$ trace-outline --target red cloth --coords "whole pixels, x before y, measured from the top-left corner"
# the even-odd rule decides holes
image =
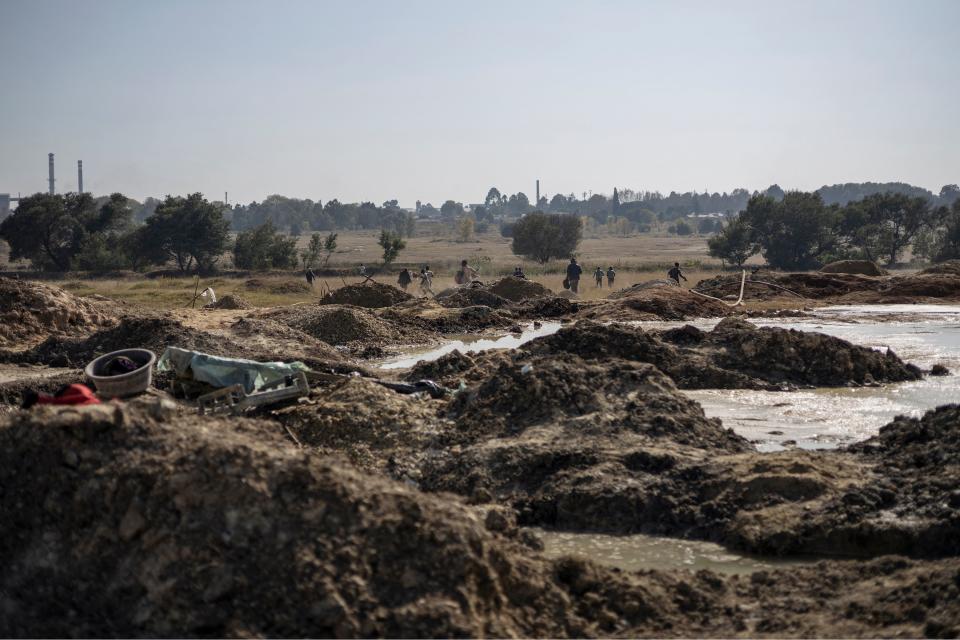
[[[54,396],[43,394],[39,394],[36,404],[67,405],[80,405],[99,404],[100,400],[95,396],[93,391],[85,385],[81,384],[70,384]]]

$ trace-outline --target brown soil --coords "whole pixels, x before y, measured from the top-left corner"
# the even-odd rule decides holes
[[[379,317],[399,327],[406,326],[429,333],[452,334],[461,334],[511,326],[516,322],[508,312],[484,306],[471,306],[460,308],[447,308],[435,301],[422,298],[416,298],[379,311]]]
[[[485,517],[446,496],[431,496],[297,449],[265,421],[205,418],[181,414],[163,404],[146,402],[62,410],[42,408],[0,420],[0,504],[6,517],[0,521],[0,560],[5,568],[0,584],[0,635],[17,637],[296,636],[687,636],[952,636],[960,629],[960,560],[933,563],[887,558],[868,563],[824,563],[811,567],[724,578],[710,572],[618,572],[570,557],[551,562],[523,545],[509,518]]]
[[[929,273],[875,277],[838,273],[785,273],[763,272],[747,278],[744,300],[766,300],[790,298],[802,304],[801,299],[782,289],[791,291],[807,300],[829,301],[836,303],[900,303],[953,301],[960,300],[960,278],[947,268]],[[715,297],[735,296],[739,293],[740,275],[726,275],[700,281],[696,286],[696,290]]]
[[[887,272],[881,268],[875,262],[868,260],[840,260],[827,264],[820,269],[820,273],[832,273],[853,274],[869,276],[880,276],[887,275]]]
[[[250,290],[265,290],[273,294],[292,294],[307,293],[311,290],[309,285],[305,282],[297,280],[286,280],[282,281],[270,280],[264,280],[256,278],[245,280],[244,287]]]
[[[353,284],[339,288],[321,298],[320,304],[350,305],[368,308],[378,308],[387,307],[411,299],[412,295],[396,287],[371,281],[364,283]]]
[[[546,287],[540,284],[529,280],[508,276],[489,286],[489,291],[497,295],[514,302],[519,302],[530,299],[552,295],[552,291]]]
[[[82,334],[113,324],[114,320],[103,304],[90,302],[72,295],[60,288],[24,280],[0,277],[0,347],[21,347],[49,336]]]
[[[371,311],[351,306],[329,305],[299,305],[265,312],[258,317],[276,321],[304,332],[331,345],[338,346],[342,345],[359,347],[410,344],[430,342],[434,337],[422,329],[387,321]]]
[[[602,361],[610,357],[653,364],[673,378],[677,385],[685,389],[730,388],[787,389],[797,386],[844,386],[920,379],[922,374],[916,367],[904,363],[892,353],[882,353],[822,334],[775,328],[758,328],[742,319],[726,318],[712,331],[704,332],[691,326],[660,332],[646,331],[638,327],[582,321],[552,335],[530,341],[521,348],[522,352],[535,355],[574,353],[583,358]]]
[[[218,309],[241,310],[251,309],[252,305],[239,295],[227,294],[220,298],[215,304],[211,305],[211,308]]]
[[[507,306],[512,302],[504,297],[482,287],[475,287],[471,286],[451,290],[449,294],[445,295],[439,295],[435,298],[443,307],[460,308],[474,306],[484,306],[496,309]]]
[[[312,362],[319,361],[329,364],[342,362],[346,359],[339,351],[330,345],[300,330],[275,320],[255,317],[240,317],[229,326],[229,334],[232,339],[249,347],[254,348],[264,354],[271,354],[270,360],[284,360],[295,359],[304,361],[313,366]]]
[[[722,317],[730,314],[732,309],[721,302],[696,295],[688,290],[678,286],[657,281],[653,283],[642,283],[611,294],[607,300],[593,304],[581,303],[584,308],[578,316],[606,321],[673,320],[687,320],[697,318]]]
[[[421,380],[431,380],[439,383],[449,388],[457,388],[461,382],[468,383],[480,382],[488,377],[503,363],[512,362],[512,353],[504,350],[492,350],[476,354],[463,354],[458,349],[433,361],[420,361],[404,376],[406,380],[413,382]]]

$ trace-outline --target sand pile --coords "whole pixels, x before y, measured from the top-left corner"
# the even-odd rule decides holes
[[[349,285],[339,288],[321,298],[320,304],[350,305],[368,308],[378,308],[387,307],[411,299],[412,295],[396,287],[372,281]]]
[[[151,350],[159,357],[168,345],[229,357],[257,358],[258,352],[219,336],[186,326],[174,319],[166,317],[139,317],[129,316],[121,319],[116,326],[99,331],[84,339],[68,338],[50,338],[41,344],[23,353],[16,361],[59,366],[83,367],[96,357],[113,351],[130,348],[141,348]]]
[[[960,276],[960,260],[949,260],[944,262],[938,263],[926,268],[919,272],[922,275],[947,275]]]
[[[272,354],[271,360],[282,360],[293,359],[302,360],[312,367],[311,361],[321,361],[326,364],[338,364],[345,360],[343,355],[331,345],[287,324],[271,319],[256,317],[240,317],[230,327],[231,335],[236,337],[236,341],[250,347],[254,347],[266,354]]]
[[[274,417],[289,427],[303,445],[315,448],[320,452],[344,455],[357,466],[369,471],[376,470],[398,479],[418,481],[422,462],[436,439],[441,419],[438,415],[445,402],[430,399],[426,394],[403,395],[364,378],[351,378],[334,387],[317,389],[312,393],[309,404],[300,405],[277,411]]]
[[[251,304],[241,296],[232,294],[227,294],[220,298],[215,304],[209,305],[212,309],[237,310],[243,310],[252,308]]]
[[[526,279],[507,276],[489,286],[489,291],[499,296],[514,302],[518,302],[530,299],[551,295],[552,291],[546,287],[538,283]]]
[[[22,343],[29,343],[53,335],[68,335],[88,332],[114,323],[113,318],[96,305],[75,296],[59,288],[24,280],[0,277],[0,347],[16,347]]]
[[[609,357],[653,364],[672,378],[678,386],[686,389],[731,388],[779,389],[800,386],[839,386],[915,380],[922,378],[922,372],[914,366],[905,363],[892,353],[881,353],[828,335],[769,327],[759,328],[741,319],[725,318],[709,333],[691,326],[660,332],[645,331],[638,327],[582,321],[524,345],[521,350],[530,354],[572,353],[587,359],[602,361]]]
[[[331,345],[380,346],[394,344],[412,344],[428,341],[430,337],[421,329],[398,323],[391,323],[381,318],[374,313],[357,307],[332,305],[301,305],[293,307],[283,308],[267,313],[263,317],[278,321],[308,334]]]
[[[445,307],[456,308],[460,308],[474,306],[484,306],[496,309],[509,305],[511,301],[504,297],[486,289],[481,287],[461,287],[463,288],[452,289],[445,295],[438,294],[435,300]]]
[[[244,286],[247,289],[253,291],[266,291],[273,294],[296,294],[309,293],[311,289],[308,283],[298,280],[285,280],[252,278],[245,281]]]
[[[613,293],[604,301],[581,312],[581,316],[607,321],[654,320],[685,320],[699,318],[722,317],[730,314],[730,308],[721,302],[697,295],[684,288],[658,281],[650,283],[641,283]]]
[[[455,350],[433,361],[421,361],[412,367],[404,378],[412,383],[421,380],[432,380],[450,388],[457,388],[461,381],[469,384],[482,381],[488,377],[498,368],[500,364],[512,361],[510,352],[503,350],[492,350],[479,353],[467,354]]]
[[[868,260],[841,260],[829,263],[820,269],[820,273],[832,273],[853,274],[869,276],[882,276],[888,274],[876,262]]]
[[[241,419],[206,419],[192,415],[171,416],[166,410],[97,406],[68,411],[39,410],[15,415],[0,427],[0,503],[6,516],[0,526],[4,615],[0,617],[0,636],[436,636],[589,635],[592,625],[565,612],[569,599],[543,560],[527,560],[520,546],[486,532],[481,521],[455,502],[425,495],[297,450],[267,423]]]

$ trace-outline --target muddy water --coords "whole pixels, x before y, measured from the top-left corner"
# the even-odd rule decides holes
[[[566,555],[583,556],[601,564],[627,570],[650,569],[687,569],[694,570],[707,569],[722,573],[747,573],[815,562],[815,559],[772,559],[741,555],[714,543],[640,535],[619,536],[600,534],[568,533],[535,529],[545,546],[544,553],[549,557],[558,557]]]
[[[420,361],[433,361],[457,349],[462,353],[478,352],[493,349],[504,349],[515,348],[533,339],[555,333],[559,330],[561,323],[557,322],[543,322],[539,328],[534,328],[532,324],[525,327],[521,334],[509,334],[494,338],[468,335],[458,336],[440,347],[421,351],[411,352],[400,358],[388,360],[380,365],[380,369],[399,369],[410,368]]]
[[[960,306],[920,305],[833,306],[816,310],[812,318],[758,320],[755,324],[818,332],[840,337],[853,343],[881,350],[891,349],[904,360],[926,369],[938,363],[950,368],[951,376],[929,377],[919,381],[862,388],[834,388],[784,393],[737,390],[707,390],[686,392],[700,403],[708,416],[721,418],[725,425],[753,441],[761,451],[772,451],[795,445],[804,448],[831,448],[865,439],[877,433],[878,429],[898,415],[918,416],[939,405],[960,401]],[[698,323],[706,329],[716,322]]]

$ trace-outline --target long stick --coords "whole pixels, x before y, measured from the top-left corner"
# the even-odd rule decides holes
[[[195,303],[197,299],[198,295],[199,282],[200,278],[198,274],[196,277],[195,290],[193,298],[190,303],[191,308],[195,308]]]

